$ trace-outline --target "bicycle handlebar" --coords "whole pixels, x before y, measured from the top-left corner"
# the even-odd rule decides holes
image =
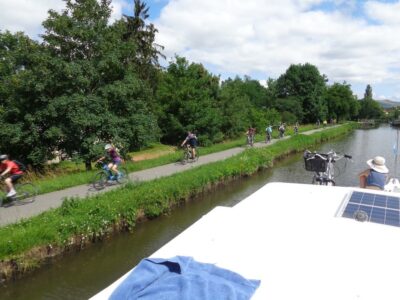
[[[319,153],[315,152],[313,153],[308,150],[305,151],[305,156],[310,156],[308,155],[317,156],[325,160],[328,160],[330,157],[334,163],[336,160],[340,160],[341,158],[352,159],[352,156],[347,154],[343,154],[343,156],[337,154],[336,152],[332,151],[332,150],[327,153]]]

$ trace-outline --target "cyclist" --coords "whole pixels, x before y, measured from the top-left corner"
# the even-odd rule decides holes
[[[245,134],[246,134],[247,138],[247,141],[250,146],[253,146],[254,142],[254,140],[256,129],[252,127],[249,127]]]
[[[299,125],[297,121],[294,127],[294,133],[295,135],[298,134]]]
[[[184,141],[181,143],[181,147],[182,147],[186,144],[189,148],[190,147],[192,158],[193,159],[197,158],[196,157],[197,138],[197,136],[193,133],[190,131],[189,131],[186,133],[188,134]]]
[[[107,158],[110,162],[108,165],[109,170],[110,170],[113,177],[109,179],[115,179],[120,178],[121,174],[118,170],[118,166],[122,163],[122,159],[118,153],[117,149],[111,144],[106,144],[105,147],[106,154],[107,155],[100,158],[95,162],[99,162],[102,161]]]
[[[0,168],[0,176],[2,179],[5,175],[9,174],[10,176],[3,181],[5,182],[7,189],[7,197],[12,197],[16,195],[16,192],[13,185],[15,183],[23,176],[24,172],[20,170],[18,164],[13,161],[9,160],[9,159],[8,155],[0,155],[0,163],[1,161]]]
[[[383,190],[387,179],[387,175],[389,171],[385,164],[385,159],[379,155],[374,158],[367,161],[367,164],[370,168],[364,171],[359,174],[360,184],[360,188],[375,189]]]
[[[281,123],[278,129],[279,131],[279,137],[282,138],[284,137],[285,129],[285,123]]]
[[[266,143],[269,143],[271,141],[272,131],[272,127],[270,124],[266,129]]]

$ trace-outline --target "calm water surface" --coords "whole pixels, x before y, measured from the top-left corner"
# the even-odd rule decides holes
[[[137,226],[134,232],[130,234],[122,234],[112,238],[108,241],[96,244],[78,253],[68,254],[51,264],[15,283],[10,283],[0,288],[0,299],[87,299],[101,290],[120,277],[138,263],[141,259],[150,255],[216,206],[233,206],[269,182],[283,182],[310,183],[313,174],[304,170],[304,165],[301,154],[286,159],[276,164],[273,170],[267,170],[249,178],[239,180],[232,184],[221,187],[203,197],[177,208],[171,214]],[[336,174],[338,174],[336,180],[338,186],[358,186],[357,174],[367,167],[365,161],[379,154],[387,159],[387,165],[393,174],[394,163],[393,146],[396,139],[396,131],[388,126],[383,126],[377,129],[358,130],[344,138],[328,143],[319,148],[309,150],[326,151],[332,149],[336,151],[353,155],[353,161],[346,164],[342,161],[337,163]]]

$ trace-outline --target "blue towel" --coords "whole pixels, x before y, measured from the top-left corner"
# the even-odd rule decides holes
[[[210,264],[196,262],[192,257],[177,256],[170,259],[148,258],[141,261],[132,272],[114,291],[110,298],[114,300],[129,299],[149,299],[153,300],[166,299],[171,300],[175,299],[190,300],[220,299],[239,300],[250,299],[253,294],[260,284],[260,280],[248,280],[240,275],[229,270],[223,269]]]

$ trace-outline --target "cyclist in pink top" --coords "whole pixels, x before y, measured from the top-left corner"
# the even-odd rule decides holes
[[[108,158],[109,162],[108,167],[117,179],[121,176],[120,172],[118,170],[118,166],[122,163],[122,159],[118,153],[117,149],[112,145],[110,144],[106,144],[105,147],[106,152],[106,156],[104,156],[97,160],[97,162],[103,161],[104,159]]]

